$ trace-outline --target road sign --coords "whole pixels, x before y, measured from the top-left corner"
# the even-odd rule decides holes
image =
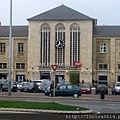
[[[58,65],[51,65],[53,70],[54,70],[55,72],[58,67]]]

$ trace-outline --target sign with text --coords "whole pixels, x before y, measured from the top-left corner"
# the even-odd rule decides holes
[[[74,62],[74,65],[77,66],[82,66],[82,63],[80,62]]]
[[[58,65],[51,65],[53,70],[54,70],[55,72],[58,67]]]

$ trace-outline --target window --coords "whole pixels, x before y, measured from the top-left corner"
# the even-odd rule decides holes
[[[0,52],[5,52],[5,43],[0,43]]]
[[[43,25],[42,23],[40,30],[41,28],[40,35],[40,64],[44,66],[49,66],[50,64],[50,26],[48,24],[44,23]]]
[[[118,69],[120,69],[120,64],[118,64]]]
[[[59,43],[64,43],[64,44],[60,49],[59,47],[57,48],[55,44],[55,63],[59,65],[60,66],[64,65],[65,63],[65,27],[62,23],[58,23],[55,27],[55,43],[57,43],[57,41],[62,41]]]
[[[106,43],[101,43],[100,46],[100,53],[106,53]]]
[[[16,69],[25,69],[25,63],[16,63]]]
[[[58,88],[61,90],[66,89],[66,85],[62,85]]]
[[[80,28],[78,24],[74,23],[70,26],[70,65],[73,66],[74,66],[74,62],[76,61],[80,61]]]
[[[73,86],[72,85],[68,85],[67,88],[67,89],[72,90],[73,88]]]
[[[99,64],[99,68],[97,69],[108,69],[108,64]]]
[[[7,63],[0,63],[0,69],[6,69],[7,67]]]
[[[18,43],[18,52],[23,52],[23,43]]]

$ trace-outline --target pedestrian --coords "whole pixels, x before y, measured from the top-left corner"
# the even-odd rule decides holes
[[[92,86],[94,86],[94,82],[95,82],[93,78],[92,80]]]
[[[83,85],[84,84],[84,80],[82,80]]]
[[[54,88],[54,82],[52,82],[50,86],[50,92],[52,92]]]
[[[80,84],[80,81],[78,77],[77,82],[77,86],[81,85]]]

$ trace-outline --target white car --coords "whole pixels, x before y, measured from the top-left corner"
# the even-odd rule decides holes
[[[42,80],[32,80],[32,82],[37,83],[35,84],[39,85],[44,81]]]
[[[17,84],[17,89],[20,90],[22,88],[23,82],[21,82]]]
[[[120,82],[115,82],[112,87],[112,94],[120,94]]]

